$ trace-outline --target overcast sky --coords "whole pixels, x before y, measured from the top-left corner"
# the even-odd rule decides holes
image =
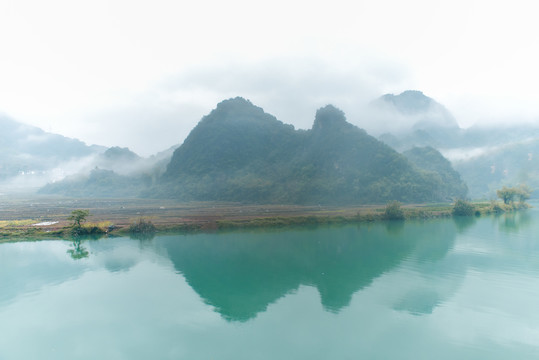
[[[539,46],[536,38],[539,33],[538,6],[534,1],[410,0],[343,1],[319,2],[284,0],[260,1],[246,0],[148,1],[126,0],[0,0],[0,112],[20,121],[93,144],[127,146],[141,155],[148,155],[182,142],[194,125],[221,100],[236,96],[243,96],[284,122],[303,128],[311,127],[316,109],[330,103],[344,110],[349,121],[360,126],[369,120],[361,117],[361,109],[367,102],[385,93],[399,93],[407,89],[420,90],[445,105],[464,127],[473,123],[520,119],[539,122]]]

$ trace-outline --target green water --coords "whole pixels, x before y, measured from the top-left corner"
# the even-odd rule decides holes
[[[307,228],[303,229],[164,236],[143,240],[125,238],[90,240],[77,244],[66,241],[17,242],[0,244],[0,359],[389,359],[538,359],[539,352],[539,211],[531,210],[517,214],[456,220],[449,219],[420,222],[363,224],[359,226]]]

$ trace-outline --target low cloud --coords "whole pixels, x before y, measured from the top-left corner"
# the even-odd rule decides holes
[[[182,142],[201,118],[215,108],[220,101],[237,96],[246,98],[283,122],[305,129],[311,127],[317,109],[330,103],[345,111],[348,121],[361,126],[365,119],[361,118],[363,109],[368,102],[381,95],[389,83],[400,86],[406,77],[406,72],[395,64],[379,62],[374,62],[352,66],[337,67],[319,59],[293,58],[268,60],[257,64],[233,63],[188,68],[181,73],[168,77],[149,90],[137,94],[120,106],[103,109],[86,114],[81,121],[84,131],[77,136],[90,143],[102,145],[127,147],[143,156],[147,156]],[[381,72],[385,74],[383,81],[379,81],[378,76]]]
[[[382,70],[383,64],[361,64],[362,67],[346,65],[339,67],[334,64],[330,65],[319,59],[295,58],[293,59],[279,59],[251,65],[236,63],[218,67],[194,69],[167,80],[164,84],[164,91],[169,91],[179,98],[188,99],[194,94],[198,94],[205,99],[197,102],[207,105],[206,114],[217,102],[230,97],[241,96],[249,99],[256,105],[263,107],[265,111],[274,115],[280,120],[300,128],[311,128],[316,109],[331,103],[347,113],[348,120],[355,123],[360,122],[359,116],[365,104],[382,94],[388,83],[400,85],[406,75],[404,70],[393,64],[386,64],[387,71]],[[385,73],[387,78],[380,80],[375,74]]]

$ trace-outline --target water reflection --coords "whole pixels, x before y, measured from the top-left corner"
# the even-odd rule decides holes
[[[164,248],[177,271],[184,275],[188,283],[200,296],[226,319],[244,321],[254,318],[258,313],[266,310],[267,306],[285,295],[298,289],[301,284],[317,287],[324,309],[336,313],[349,304],[353,294],[372,283],[374,279],[394,268],[414,252],[420,261],[442,258],[453,245],[456,234],[455,228],[448,222],[422,224],[391,223],[357,227],[350,226],[345,227],[269,233],[261,232],[214,234],[202,234],[194,236],[160,238],[156,239],[156,245]]]
[[[72,259],[77,260],[84,258],[86,258],[89,256],[89,252],[81,243],[81,238],[77,237],[73,239],[72,244],[72,248],[68,249],[67,252],[71,257]]]
[[[448,220],[430,221],[423,223],[418,223],[413,226],[407,227],[407,231],[401,235],[401,239],[411,236],[416,236],[415,248],[403,265],[407,275],[405,279],[394,279],[389,281],[395,283],[406,284],[392,302],[392,308],[398,311],[402,311],[417,316],[431,314],[435,308],[452,297],[460,287],[466,275],[466,267],[461,258],[452,253],[455,243],[457,234],[473,224],[474,219],[470,222],[463,219]]]
[[[457,228],[459,233],[462,233],[475,224],[477,220],[477,218],[473,216],[455,216],[452,218]]]
[[[437,306],[445,299],[441,299],[439,292],[434,289],[430,288],[418,289],[408,292],[394,307],[395,310],[404,311],[408,312],[413,315],[422,315],[431,314],[436,306]]]
[[[0,285],[0,359],[68,359],[79,358],[96,359],[118,357],[133,359],[205,359],[236,358],[239,347],[244,358],[338,359],[353,356],[358,358],[415,359],[418,354],[445,359],[530,359],[539,357],[537,336],[539,320],[536,301],[539,294],[539,243],[535,235],[539,230],[538,211],[532,210],[529,218],[483,217],[464,224],[452,219],[406,222],[400,226],[388,223],[293,231],[249,232],[158,237],[151,240],[120,238],[80,242],[90,255],[74,262],[67,250],[77,247],[69,241],[49,241],[0,244]]]
[[[401,220],[396,220],[392,221],[387,221],[385,226],[388,233],[392,235],[399,235],[402,231],[404,228],[405,222]]]
[[[520,211],[516,212],[511,212],[502,214],[497,216],[498,224],[500,230],[506,232],[512,233],[518,232],[531,224],[531,217],[529,211]]]
[[[139,240],[143,242],[146,242],[151,240],[155,238],[156,236],[154,232],[143,232],[139,233],[133,233],[129,234],[129,237],[132,239]]]

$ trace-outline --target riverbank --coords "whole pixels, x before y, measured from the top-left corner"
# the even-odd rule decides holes
[[[121,236],[130,234],[161,233],[178,233],[248,228],[275,228],[293,226],[362,223],[395,219],[407,220],[416,219],[428,219],[452,216],[453,204],[430,204],[398,205],[397,215],[388,211],[388,205],[373,205],[338,207],[334,206],[264,205],[251,205],[231,203],[180,203],[168,200],[112,199],[74,199],[43,197],[5,199],[0,205],[0,241],[8,241],[25,238],[33,239],[44,238],[70,238],[72,234],[72,222],[68,218],[73,210],[82,209],[89,210],[90,214],[80,233],[96,236]],[[492,213],[515,210],[515,206],[504,205],[496,202],[473,203],[474,216]],[[142,231],[137,226],[142,221],[152,226]]]

